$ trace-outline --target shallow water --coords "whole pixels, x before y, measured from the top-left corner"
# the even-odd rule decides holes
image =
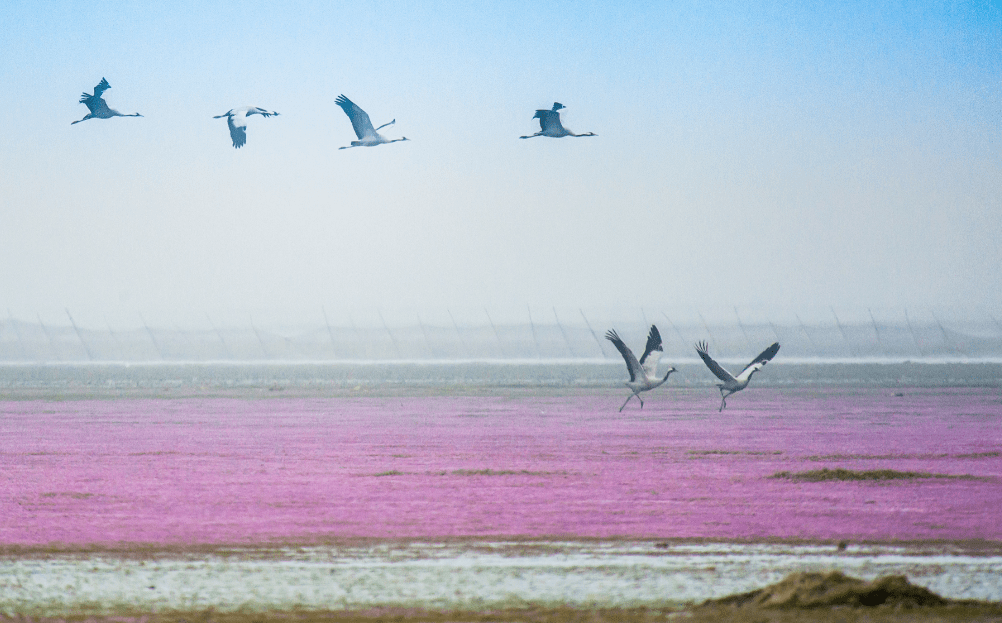
[[[950,547],[852,546],[840,553],[832,546],[765,544],[658,544],[651,542],[494,542],[462,543],[402,543],[359,546],[230,551],[223,555],[143,557],[64,555],[0,559],[0,612],[58,615],[83,612],[156,611],[165,609],[276,610],[299,608],[345,609],[393,605],[448,609],[477,609],[520,605],[529,602],[548,605],[601,606],[631,606],[691,603],[763,587],[794,571],[838,569],[850,575],[869,579],[888,574],[906,574],[912,582],[949,597],[1002,601],[1002,554],[983,555]]]

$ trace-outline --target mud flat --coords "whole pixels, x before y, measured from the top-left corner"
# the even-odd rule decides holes
[[[659,541],[454,541],[450,542],[377,542],[293,548],[221,549],[211,553],[117,551],[9,556],[0,559],[0,611],[34,616],[107,615],[128,611],[150,613],[176,611],[262,612],[348,610],[391,607],[446,611],[489,611],[530,607],[594,609],[676,609],[773,583],[794,572],[838,570],[867,580],[887,575],[907,575],[912,582],[949,599],[1002,601],[1002,548],[972,549],[949,544],[824,546],[800,544],[679,543]]]

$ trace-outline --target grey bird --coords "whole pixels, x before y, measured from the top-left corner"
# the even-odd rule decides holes
[[[779,342],[774,343],[762,352],[745,367],[736,377],[724,369],[713,359],[708,355],[708,345],[704,340],[695,345],[696,351],[713,374],[723,382],[717,384],[722,397],[721,405],[718,411],[725,409],[727,397],[747,387],[754,373],[760,370],[776,355],[780,348]]]
[[[607,332],[606,337],[619,351],[625,360],[630,376],[630,380],[624,384],[633,391],[618,411],[621,412],[631,398],[636,396],[640,402],[642,409],[644,403],[640,395],[641,392],[648,391],[657,387],[666,382],[671,373],[677,370],[671,366],[663,378],[657,379],[657,365],[663,350],[662,339],[656,325],[651,325],[644,353],[638,361],[630,348],[625,345],[614,329]]]
[[[89,113],[82,119],[72,122],[71,125],[93,118],[106,119],[118,116],[121,117],[142,117],[140,113],[128,114],[124,114],[109,107],[101,95],[112,86],[103,77],[99,84],[95,86],[93,94],[83,93],[79,102],[84,104],[89,108]]]
[[[397,139],[388,139],[379,134],[378,130],[395,123],[395,119],[375,129],[367,113],[342,94],[336,98],[335,103],[342,108],[350,120],[358,140],[350,142],[350,146],[339,147],[339,149],[362,146],[375,146],[394,142],[410,140],[405,137]]]
[[[540,109],[536,110],[534,117],[539,119],[541,130],[534,134],[527,136],[521,136],[520,139],[526,139],[539,136],[544,136],[558,138],[569,136],[577,137],[592,136],[598,136],[591,132],[580,134],[576,134],[564,128],[560,120],[558,111],[566,107],[559,102],[555,102],[550,110]]]
[[[256,114],[264,116],[262,117],[278,116],[279,112],[268,111],[259,107],[249,106],[233,109],[222,115],[212,117],[216,119],[226,117],[227,119],[230,134],[234,148],[241,148],[246,142],[247,117]]]

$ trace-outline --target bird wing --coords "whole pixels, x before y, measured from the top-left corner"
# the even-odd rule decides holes
[[[605,338],[611,341],[624,358],[630,374],[630,382],[635,382],[639,376],[644,376],[644,371],[642,367],[631,350],[625,344],[614,329],[607,332]]]
[[[777,341],[767,348],[746,366],[738,376],[738,380],[743,380],[750,377],[756,371],[761,369],[776,355],[781,347]]]
[[[235,148],[241,148],[246,142],[246,117],[242,110],[233,114],[227,115],[227,120],[231,138]]]
[[[99,98],[102,96],[103,92],[111,88],[109,84],[104,77],[100,82],[94,89],[94,96]]]
[[[106,112],[110,110],[104,99],[98,96],[92,96],[84,93],[81,98],[80,103],[84,103],[87,107],[92,115],[98,117],[102,116],[101,113]]]
[[[335,103],[342,108],[351,121],[354,130],[358,139],[363,139],[367,137],[376,136],[376,132],[367,113],[342,94],[336,98]]]
[[[656,325],[651,325],[646,345],[645,350],[639,361],[649,377],[655,377],[656,373],[658,362],[663,351],[662,339]]]
[[[541,129],[544,133],[550,130],[563,130],[558,113],[552,110],[541,109],[536,111],[536,115],[539,119]]]
[[[736,380],[731,374],[720,366],[708,353],[708,346],[705,341],[697,343],[695,347],[697,352],[711,372],[718,378],[725,382],[732,382]]]

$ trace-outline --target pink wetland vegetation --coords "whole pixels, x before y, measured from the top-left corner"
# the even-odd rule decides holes
[[[871,540],[921,539],[1002,540],[1002,391],[996,388],[904,390],[901,397],[886,389],[752,389],[734,396],[722,414],[714,393],[706,390],[655,390],[642,411],[634,401],[619,414],[623,391],[565,391],[567,395],[220,397],[1,402],[0,428],[0,545],[19,547],[131,544],[163,545],[305,543],[344,538],[544,537]],[[871,479],[771,477],[778,473],[801,474],[824,469],[914,474],[920,476]]]

